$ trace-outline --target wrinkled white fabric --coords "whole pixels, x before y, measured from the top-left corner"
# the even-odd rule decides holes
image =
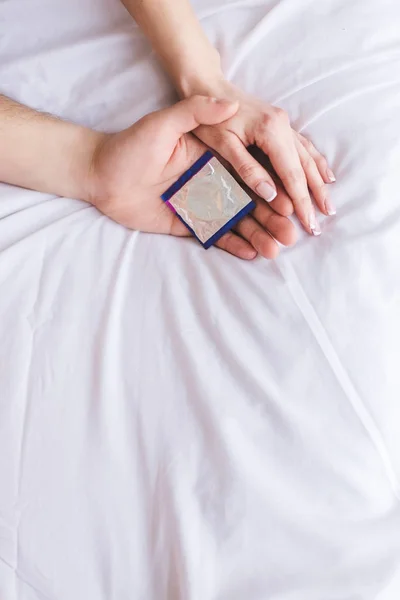
[[[205,252],[196,242],[128,232],[80,201],[52,197],[4,185],[0,189],[0,594],[1,600],[372,600],[397,600],[400,592],[394,576],[400,560],[400,192],[400,4],[395,0],[257,0],[197,0],[196,8],[209,35],[221,52],[226,73],[245,89],[288,110],[294,124],[326,154],[338,178],[331,195],[339,210],[336,218],[322,218],[323,235],[317,239],[301,234],[299,243],[275,261],[242,262],[214,249]],[[143,37],[117,0],[4,0],[0,4],[0,91],[29,105],[93,127],[115,131],[174,99],[172,90]]]

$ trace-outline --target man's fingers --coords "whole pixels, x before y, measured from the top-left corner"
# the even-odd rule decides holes
[[[260,225],[264,230],[268,231],[275,240],[286,246],[291,246],[296,242],[297,236],[295,227],[291,220],[277,213],[268,205],[260,200],[256,201],[256,207],[252,212],[252,216]]]
[[[283,188],[281,184],[277,183],[277,196],[271,204],[275,212],[285,217],[288,217],[292,215],[294,211],[293,203]]]
[[[220,123],[232,117],[237,111],[239,106],[238,102],[234,102],[203,96],[196,95],[181,101],[172,106],[157,113],[157,118],[178,137],[197,128],[200,125],[211,125]]]
[[[231,254],[245,260],[250,260],[254,259],[257,255],[257,251],[252,246],[249,242],[232,232],[228,232],[220,238],[216,245],[219,248],[226,251]]]
[[[165,211],[169,211],[170,215],[166,214],[169,221],[169,226],[170,228],[168,234],[179,237],[187,237],[191,236],[191,233],[181,220],[167,207],[165,207]]]
[[[230,135],[223,138],[220,143],[213,144],[213,146],[221,156],[231,164],[237,174],[245,184],[259,196],[268,202],[272,201],[276,198],[277,192],[275,183],[273,179],[254,157],[253,158],[241,141],[234,135]]]
[[[244,239],[248,241],[255,250],[263,257],[269,259],[273,259],[277,257],[279,253],[279,248],[276,242],[266,230],[251,216],[247,216],[241,220],[235,229]]]
[[[250,243],[241,237],[230,231],[221,237],[216,244],[217,247],[235,256],[244,260],[253,260],[257,255],[257,251]],[[164,208],[170,212],[170,215],[166,215],[169,221],[169,230],[164,232],[179,237],[187,237],[192,235],[182,221],[166,207]]]
[[[257,250],[247,241],[233,232],[228,232],[221,237],[216,244],[217,247],[243,260],[253,260],[257,255]],[[170,228],[168,232],[171,235],[179,237],[187,237],[192,235],[187,228],[178,217],[171,212],[170,221]]]

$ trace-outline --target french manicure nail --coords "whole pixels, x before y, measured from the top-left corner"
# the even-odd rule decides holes
[[[272,202],[276,197],[277,193],[276,189],[267,182],[264,181],[260,183],[255,188],[258,195],[268,202]]]
[[[315,236],[320,236],[322,232],[321,231],[319,224],[317,223],[316,227],[313,229],[312,230],[312,235]]]
[[[313,209],[310,213],[309,220],[309,226],[311,230],[312,230],[316,229],[317,225],[316,216],[314,211]]]
[[[330,182],[332,182],[332,183],[336,181],[336,178],[333,172],[329,167],[327,170],[327,176]]]
[[[325,201],[325,205],[326,211],[328,214],[328,215],[332,216],[336,214],[336,208],[333,204],[330,199],[326,199]]]
[[[318,236],[321,235],[321,230],[314,211],[313,209],[310,214],[309,221],[309,225],[311,232],[314,236]]]

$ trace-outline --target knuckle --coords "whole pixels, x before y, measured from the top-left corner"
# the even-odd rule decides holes
[[[282,174],[281,178],[284,184],[301,184],[305,183],[305,179],[303,170],[299,168],[296,168],[289,170]]]
[[[262,113],[259,118],[256,127],[256,134],[255,139],[268,139],[272,133],[276,130],[279,125],[278,118],[277,120],[273,113]]]
[[[256,228],[254,228],[252,232],[251,232],[248,240],[251,245],[257,250],[259,248],[261,240],[260,237],[260,231]]]
[[[300,206],[304,208],[311,206],[312,206],[311,197],[308,195],[304,195],[306,196],[302,196],[298,202],[298,206]]]
[[[288,120],[288,116],[287,112],[283,109],[279,107],[274,107],[274,113],[275,119],[282,120]]]
[[[268,112],[263,112],[260,117],[259,124],[260,129],[263,130],[268,129],[273,122],[274,120],[274,116],[273,112],[272,114]]]
[[[207,135],[207,139],[202,137],[201,139],[210,145],[212,145],[212,148],[223,155],[222,149],[227,145],[228,141],[224,131],[222,130],[216,125],[211,128],[207,128],[207,126],[200,126],[202,132],[203,130]]]
[[[217,246],[224,250],[226,250],[229,245],[233,240],[234,239],[234,235],[232,232],[228,232],[222,236],[217,242]]]
[[[320,195],[325,195],[326,187],[325,183],[322,181],[320,182],[319,182],[317,186],[317,190]]]
[[[287,113],[283,109],[277,108],[273,108],[272,110],[263,113],[260,118],[259,123],[259,135],[265,136],[265,135],[272,131],[274,131],[281,127],[289,125],[289,119]]]
[[[326,169],[328,164],[326,159],[323,155],[319,155],[321,156],[317,157],[316,162],[319,168],[322,169]]]
[[[315,162],[311,155],[308,153],[307,153],[302,160],[302,164],[305,170],[309,171],[315,168]]]
[[[240,177],[245,181],[253,181],[257,179],[257,168],[253,165],[250,163],[243,163],[238,166],[237,171]]]
[[[293,200],[294,210],[301,222],[302,221],[307,221],[309,213],[313,206],[310,195],[299,195],[299,197]]]
[[[315,151],[314,145],[313,144],[309,139],[302,136],[302,141],[303,145],[307,151],[311,153],[311,152]]]

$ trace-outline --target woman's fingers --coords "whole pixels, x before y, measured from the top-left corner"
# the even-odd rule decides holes
[[[312,193],[315,201],[319,209],[324,213],[328,215],[334,215],[336,212],[335,208],[328,195],[328,191],[325,183],[316,164],[314,159],[307,151],[300,141],[295,136],[295,141],[301,163],[307,180],[308,186]]]
[[[269,202],[275,199],[277,194],[275,182],[268,173],[255,158],[253,158],[241,141],[236,135],[232,134],[221,137],[221,143],[214,142],[212,146],[222,157],[230,163],[243,182],[260,197]]]
[[[273,114],[264,119],[262,125],[258,130],[256,143],[268,156],[277,174],[293,202],[296,214],[306,230],[313,235],[319,235],[320,231],[315,212],[309,192],[306,177],[303,169],[287,115],[277,108]]]
[[[332,183],[336,181],[335,176],[333,172],[329,167],[328,163],[325,157],[318,151],[310,140],[301,134],[294,132],[294,134],[314,160],[316,164],[320,174],[325,183]]]

